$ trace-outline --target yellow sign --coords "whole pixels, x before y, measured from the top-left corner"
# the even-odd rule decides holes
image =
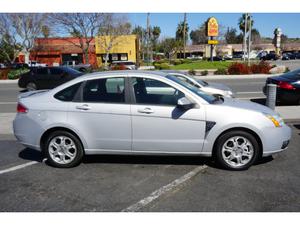
[[[216,18],[212,17],[208,19],[207,24],[207,36],[213,37],[218,36],[218,22]]]
[[[219,43],[218,40],[208,40],[208,44],[215,45],[217,45]]]

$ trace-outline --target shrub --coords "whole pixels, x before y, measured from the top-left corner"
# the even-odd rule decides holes
[[[285,73],[290,72],[289,66],[288,68],[287,66],[284,72]]]
[[[250,67],[250,71],[254,74],[268,74],[270,70],[272,67],[268,62],[262,61],[258,64],[252,64]]]
[[[29,69],[21,68],[20,69],[10,70],[8,73],[8,79],[18,79],[20,76],[21,75],[30,71]]]
[[[173,61],[172,60],[172,64],[177,65],[179,65],[183,63],[183,62],[184,61],[177,59]]]
[[[127,70],[126,66],[123,64],[118,64],[120,65],[116,65],[111,68],[113,70]]]
[[[196,71],[193,69],[192,69],[188,71],[188,74],[192,75],[196,75]]]
[[[163,70],[170,69],[170,65],[167,63],[161,63],[159,67],[160,70]]]
[[[250,74],[251,72],[250,68],[245,64],[236,62],[236,63],[231,64],[228,68],[228,74],[238,75],[239,74]]]
[[[208,75],[208,71],[206,70],[202,71],[201,70],[201,75],[204,76]]]
[[[218,69],[213,73],[216,75],[226,75],[227,74],[227,70],[224,68],[220,68]]]

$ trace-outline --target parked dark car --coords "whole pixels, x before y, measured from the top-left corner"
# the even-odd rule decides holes
[[[293,103],[300,104],[300,69],[297,70],[293,71],[292,71],[279,76],[267,78],[266,83],[263,89],[264,94],[266,94],[266,90],[267,84],[276,84],[277,86],[277,101],[283,103]]]
[[[279,59],[278,55],[277,55],[274,53],[270,53],[266,55],[261,57],[260,60],[278,60]]]
[[[289,54],[285,53],[283,53],[282,56],[282,60],[290,60]]]
[[[31,69],[28,73],[22,74],[18,82],[19,87],[21,88],[25,88],[30,91],[34,90],[45,89],[51,89],[62,84],[79,76],[83,74],[82,73],[74,69],[67,67],[40,67],[38,68],[31,68]]]

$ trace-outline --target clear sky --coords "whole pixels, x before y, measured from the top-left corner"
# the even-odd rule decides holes
[[[253,13],[254,24],[254,28],[258,29],[260,33],[263,37],[273,37],[273,33],[275,28],[279,27],[282,29],[283,33],[292,38],[299,37],[300,39],[300,28],[299,24],[300,20],[300,13]],[[236,28],[239,33],[238,20],[242,14],[234,13],[187,13],[187,21],[189,25],[190,31],[196,28],[200,25],[210,17],[213,16],[217,18],[220,24],[226,27],[231,27]],[[177,25],[179,21],[183,21],[184,13],[150,13],[150,22],[151,26],[159,26],[161,29],[161,37],[174,37],[175,35]],[[147,13],[129,13],[128,16],[133,26],[138,25],[146,27]]]

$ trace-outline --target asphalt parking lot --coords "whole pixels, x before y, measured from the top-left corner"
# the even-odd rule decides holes
[[[272,157],[266,158],[246,171],[238,172],[227,171],[220,169],[209,159],[197,157],[156,157],[134,156],[100,156],[86,157],[80,166],[70,169],[58,169],[50,167],[43,161],[39,152],[24,147],[16,142],[12,135],[0,135],[0,212],[39,211],[61,212],[70,211],[149,211],[153,212],[160,211],[300,211],[300,154],[299,150],[300,142],[300,123],[290,124],[293,130],[292,139],[288,150]],[[21,165],[25,167],[15,167]]]

